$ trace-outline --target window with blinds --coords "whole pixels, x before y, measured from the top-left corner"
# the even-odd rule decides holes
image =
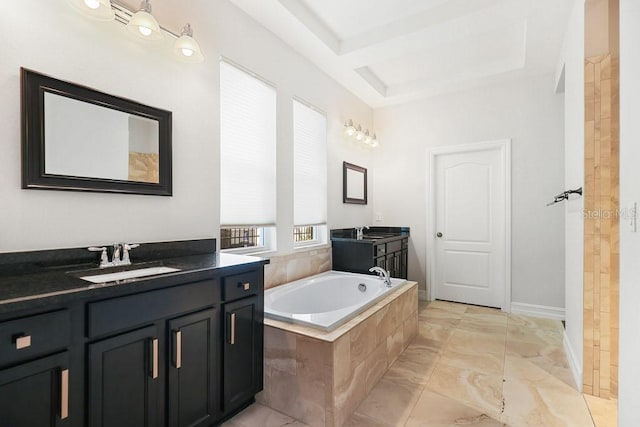
[[[221,157],[220,162],[221,190],[221,227],[227,230],[231,228],[264,227],[274,226],[276,221],[276,94],[274,87],[245,71],[225,61],[220,61],[220,119]],[[262,239],[248,239],[252,242]],[[237,244],[232,242],[231,247]]]
[[[327,196],[327,121],[325,115],[317,110],[294,99],[293,104],[294,180],[294,243],[302,243],[319,242],[318,226],[326,224]],[[310,232],[309,227],[314,227]]]

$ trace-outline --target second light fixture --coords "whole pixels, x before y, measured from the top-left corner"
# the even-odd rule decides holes
[[[367,129],[363,131],[361,125],[354,125],[353,119],[349,119],[344,126],[346,135],[356,140],[357,141],[373,147],[377,147],[378,143],[376,134],[371,135],[369,130]]]

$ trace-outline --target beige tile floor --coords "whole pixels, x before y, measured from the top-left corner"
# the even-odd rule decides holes
[[[346,427],[407,426],[509,426],[514,427],[595,426],[583,397],[575,388],[563,349],[561,323],[556,321],[506,314],[498,310],[438,301],[427,304],[421,303],[419,313],[419,334],[357,409],[349,421]],[[255,403],[226,423],[224,427],[247,427],[306,426],[292,418]]]
[[[597,427],[617,427],[617,399],[605,399],[585,394],[584,396],[596,426]]]

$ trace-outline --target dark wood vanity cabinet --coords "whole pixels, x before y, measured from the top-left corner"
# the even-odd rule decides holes
[[[226,417],[253,401],[254,395],[262,389],[263,337],[263,264],[251,264],[222,270],[209,279],[99,300],[79,300],[57,311],[0,322],[0,426],[23,427],[43,426],[62,427],[200,427],[216,425]],[[29,346],[16,350],[16,340],[29,334],[31,339]],[[83,325],[72,323],[70,319],[84,319]]]
[[[370,274],[369,270],[372,266],[377,266],[389,271],[391,277],[408,279],[408,249],[409,229],[404,227],[372,227],[361,239],[356,239],[355,233],[351,234],[353,229],[331,230],[333,270]]]

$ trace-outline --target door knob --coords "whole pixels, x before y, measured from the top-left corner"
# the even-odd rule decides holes
[[[436,236],[439,238],[443,237],[443,234],[441,232],[437,232]]]

